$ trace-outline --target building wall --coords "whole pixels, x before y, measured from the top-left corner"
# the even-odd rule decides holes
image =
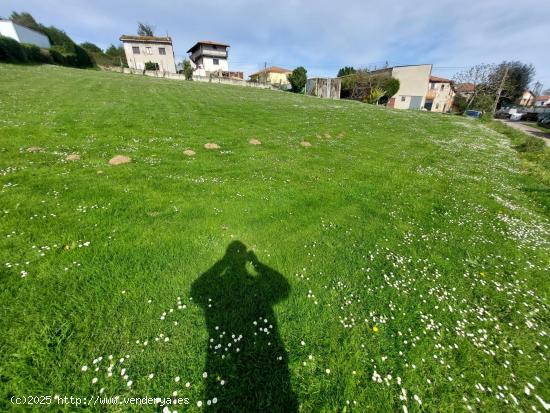
[[[409,66],[393,67],[391,75],[396,78],[400,81],[400,87],[398,91],[393,97],[393,107],[399,109],[419,109],[424,108],[425,98],[428,88],[432,65],[415,65]]]
[[[210,72],[219,71],[229,71],[228,60],[228,52],[225,46],[201,44],[199,48],[193,52],[190,56],[191,61],[193,62],[197,70],[197,73],[202,76],[206,75]],[[218,64],[214,64],[214,59],[217,59]]]
[[[455,93],[452,88],[450,83],[440,82],[430,82],[425,102],[425,107],[429,110],[433,112],[447,112],[451,110],[453,104]],[[428,107],[431,101],[431,107]]]
[[[48,37],[43,34],[19,25],[15,24],[10,21],[4,20],[0,22],[0,35],[11,38],[21,43],[26,43],[35,45],[41,48],[50,48],[50,43]]]
[[[518,104],[522,106],[531,106],[534,104],[535,98],[532,93],[531,93],[527,91],[525,92],[524,92],[518,101]]]
[[[172,45],[164,43],[128,41],[124,41],[123,44],[129,67],[133,69],[144,70],[146,62],[151,62],[158,63],[160,71],[171,73],[176,73],[176,67]],[[161,55],[158,48],[164,48],[166,53],[165,55]],[[134,46],[139,48],[139,54],[135,54],[133,50]]]

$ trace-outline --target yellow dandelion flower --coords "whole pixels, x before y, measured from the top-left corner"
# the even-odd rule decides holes
[[[373,332],[378,333],[379,331],[379,329],[376,325],[372,328]]]

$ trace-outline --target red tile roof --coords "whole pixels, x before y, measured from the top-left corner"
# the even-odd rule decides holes
[[[536,100],[550,100],[550,95],[540,95],[542,96],[538,96],[537,95]]]
[[[256,72],[248,76],[250,77],[264,73],[282,73],[282,74],[286,73],[290,73],[293,71],[291,70],[290,70],[275,66],[270,66],[272,67],[267,67],[266,69]]]
[[[440,77],[434,76],[430,76],[430,77],[429,81],[433,83],[452,83],[452,81],[448,79]]]
[[[205,40],[201,40],[203,41],[199,41],[187,51],[187,53],[191,53],[192,52],[202,44],[207,45],[219,46],[226,47],[231,47],[227,44],[221,43],[213,41]]]
[[[475,85],[472,83],[464,83],[456,85],[456,91],[460,93],[471,93],[475,91]]]

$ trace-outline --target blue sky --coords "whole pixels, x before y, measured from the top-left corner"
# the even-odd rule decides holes
[[[433,74],[449,77],[463,68],[478,63],[495,63],[505,60],[518,60],[535,65],[537,72],[536,79],[550,88],[550,0],[479,0],[467,2],[452,0],[396,0],[392,1],[349,0],[345,2],[285,0],[263,1],[241,0],[161,0],[157,1],[137,0],[128,1],[108,0],[1,0],[0,16],[8,17],[12,10],[30,12],[41,23],[62,28],[77,42],[90,41],[102,47],[117,43],[120,34],[135,34],[138,20],[155,25],[157,35],[172,35],[177,59],[182,59],[197,40],[214,40],[230,44],[230,70],[243,70],[247,74],[262,68],[264,63],[291,68],[302,65],[308,69],[308,75],[333,76],[341,66],[369,67],[382,66],[387,60],[390,65],[433,63]]]

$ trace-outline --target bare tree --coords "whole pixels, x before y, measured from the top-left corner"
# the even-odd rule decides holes
[[[146,23],[140,22],[138,22],[138,27],[137,34],[140,36],[154,36],[154,27],[151,25]]]
[[[467,99],[467,103],[466,107],[469,109],[476,98],[480,95],[490,93],[490,84],[491,77],[497,67],[492,64],[486,64],[482,63],[471,67],[455,75],[453,80],[458,84],[473,84],[473,92]]]
[[[536,96],[540,96],[542,94],[543,84],[540,82],[538,81],[534,83],[531,89],[532,93]]]

